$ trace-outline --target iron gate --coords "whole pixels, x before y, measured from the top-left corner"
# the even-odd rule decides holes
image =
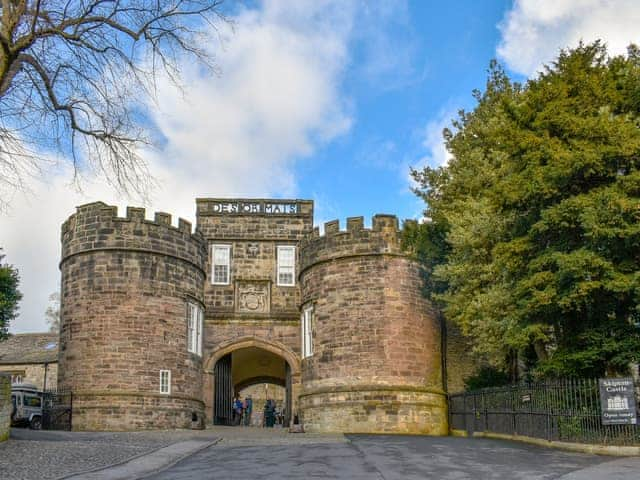
[[[49,430],[72,430],[72,415],[73,397],[72,392],[68,391],[49,390],[43,392],[42,405],[42,428]]]
[[[232,419],[233,386],[232,373],[232,358],[231,354],[227,354],[218,360],[214,369],[215,384],[214,389],[215,396],[214,401],[214,424],[219,425],[232,425]]]
[[[285,405],[284,426],[288,428],[290,426],[292,417],[292,387],[291,368],[289,364],[285,360],[285,386],[286,390]]]

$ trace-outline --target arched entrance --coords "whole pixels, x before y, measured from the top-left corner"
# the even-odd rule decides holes
[[[232,425],[232,403],[234,395],[241,393],[250,394],[254,400],[253,410],[260,419],[264,401],[269,397],[275,401],[284,418],[284,425],[289,425],[297,405],[294,391],[299,383],[300,374],[299,361],[296,355],[281,344],[252,338],[247,338],[222,346],[215,351],[206,362],[205,369],[213,375],[211,386],[213,390],[212,403],[210,412],[214,424],[225,425]],[[254,387],[257,385],[265,386],[265,390]]]

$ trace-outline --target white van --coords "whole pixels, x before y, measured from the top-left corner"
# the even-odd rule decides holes
[[[12,402],[12,407],[11,422],[12,426],[23,426],[27,425],[31,428],[37,430],[42,429],[42,394],[34,385],[22,383],[12,384],[11,398]]]

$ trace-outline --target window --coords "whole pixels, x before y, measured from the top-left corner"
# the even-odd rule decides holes
[[[282,286],[295,286],[295,267],[296,253],[295,246],[277,246],[277,285]]]
[[[301,320],[302,334],[302,358],[306,358],[312,356],[313,354],[312,330],[313,326],[313,307],[308,305],[303,311]]]
[[[187,309],[187,351],[198,355],[202,355],[203,310],[199,305],[191,302],[187,302],[186,311]]]
[[[228,285],[230,282],[230,255],[231,245],[212,245],[212,284],[223,285]]]
[[[41,407],[41,398],[36,396],[32,396],[26,395],[24,397],[24,406],[30,407],[34,407],[38,408]]]
[[[160,394],[170,394],[171,388],[171,370],[160,370]]]

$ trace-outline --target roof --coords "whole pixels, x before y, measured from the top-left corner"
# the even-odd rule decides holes
[[[3,341],[0,341],[0,365],[34,364],[39,363],[48,363],[57,362],[58,354],[58,347],[59,335],[56,333],[27,333],[25,334],[16,334]]]

